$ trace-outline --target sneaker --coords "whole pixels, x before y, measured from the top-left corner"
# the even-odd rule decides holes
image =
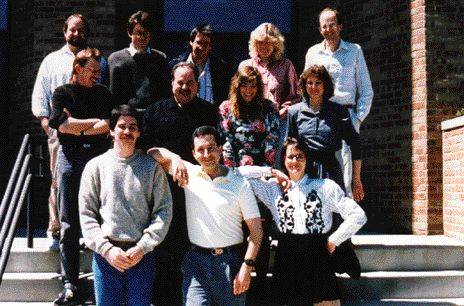
[[[77,287],[69,283],[65,283],[63,290],[60,293],[58,298],[54,301],[54,305],[77,305],[78,303],[77,291]]]
[[[53,237],[52,240],[52,241],[49,247],[49,250],[53,252],[59,252],[60,250],[60,239],[58,238]]]

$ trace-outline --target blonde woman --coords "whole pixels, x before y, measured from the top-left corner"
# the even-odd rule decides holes
[[[287,114],[287,108],[292,104],[300,100],[297,91],[298,77],[291,61],[283,56],[285,49],[284,43],[285,39],[277,27],[270,23],[263,23],[250,33],[249,50],[250,59],[245,60],[240,63],[239,68],[245,66],[253,66],[260,72],[263,83],[263,90],[264,98],[271,100],[276,104],[279,110],[279,114],[282,119],[286,118]]]

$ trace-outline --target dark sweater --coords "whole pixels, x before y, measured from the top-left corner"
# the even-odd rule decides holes
[[[220,104],[224,101],[228,99],[228,93],[229,87],[231,80],[232,75],[230,70],[228,66],[225,61],[218,57],[211,55],[209,56],[210,64],[211,78],[213,93],[214,103],[217,112]],[[176,64],[180,62],[187,61],[190,53],[186,52],[173,59],[169,61],[169,67],[172,68]]]
[[[157,50],[151,49],[151,54],[145,53],[143,54],[137,53],[132,57],[127,48],[113,53],[109,56],[108,62],[110,78],[110,90],[113,94],[118,105],[123,104],[130,104],[140,109],[145,109],[151,104],[156,101],[169,97],[170,93],[170,74],[165,55]]]
[[[165,100],[159,101],[153,104],[146,110],[143,121],[143,140],[144,148],[148,148],[154,146],[159,146],[164,147],[181,156],[182,159],[195,163],[192,154],[192,134],[197,127],[205,125],[216,126],[218,117],[214,106],[208,102],[199,98],[195,98],[187,105],[181,108],[176,104],[174,98],[170,98]]]
[[[76,84],[66,84],[55,89],[52,99],[52,111],[49,123],[51,128],[58,129],[60,125],[66,121],[68,117],[64,111],[65,107],[70,112],[73,118],[80,119],[87,119],[91,118],[108,119],[114,106],[114,101],[108,89],[102,85],[96,85],[92,87],[87,87]],[[96,143],[108,142],[107,133],[96,135],[90,135],[80,136],[58,132],[60,143],[65,144]]]

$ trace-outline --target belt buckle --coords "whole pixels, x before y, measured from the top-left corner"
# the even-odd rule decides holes
[[[215,248],[211,250],[211,255],[216,256],[222,255],[224,253],[224,249],[220,248]]]
[[[88,149],[90,149],[91,148],[91,144],[83,144],[83,148]]]

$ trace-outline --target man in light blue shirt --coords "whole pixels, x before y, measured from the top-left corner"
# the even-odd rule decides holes
[[[52,180],[49,199],[49,224],[48,229],[49,235],[53,238],[53,242],[50,248],[55,251],[59,251],[60,225],[58,215],[56,201],[57,184],[56,181],[56,159],[59,143],[56,130],[48,127],[49,119],[51,112],[51,100],[53,93],[56,88],[69,82],[72,72],[75,54],[79,51],[87,46],[88,35],[90,31],[88,22],[86,18],[80,14],[73,14],[66,19],[63,26],[63,32],[66,43],[62,48],[47,55],[42,62],[39,68],[33,91],[31,105],[32,113],[39,119],[41,126],[47,135],[50,158],[50,165]],[[105,75],[106,65],[104,58],[101,62],[101,75]]]
[[[339,13],[336,9],[326,8],[319,15],[319,31],[324,38],[322,42],[311,47],[307,52],[305,59],[305,69],[315,64],[322,65],[326,68],[330,75],[334,84],[334,95],[331,100],[348,108],[354,128],[359,133],[360,127],[362,123],[368,115],[372,104],[373,95],[373,91],[368,69],[366,63],[361,47],[357,44],[352,43],[342,40],[340,34],[343,28]],[[336,153],[343,170],[345,189],[348,196],[352,197],[351,185],[352,177],[352,165],[350,148],[344,142],[341,150]]]

